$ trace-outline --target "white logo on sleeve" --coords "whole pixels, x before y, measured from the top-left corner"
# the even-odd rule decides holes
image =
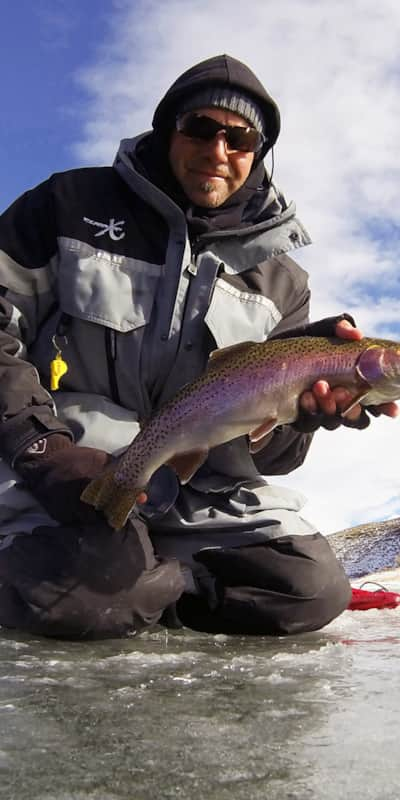
[[[116,222],[114,218],[110,219],[108,224],[92,220],[84,216],[83,221],[88,224],[96,227],[100,229],[97,233],[94,234],[95,237],[99,237],[104,235],[108,233],[111,239],[115,241],[121,240],[125,237],[126,233],[121,227],[125,225],[125,221],[121,220]]]

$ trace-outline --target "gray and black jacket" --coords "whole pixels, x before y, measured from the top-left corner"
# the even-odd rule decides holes
[[[214,232],[200,237],[194,254],[188,241],[184,214],[170,199],[134,171],[129,155],[136,141],[123,142],[114,168],[80,169],[58,174],[18,199],[0,218],[0,441],[1,455],[10,465],[24,448],[51,430],[69,431],[78,441],[115,451],[129,443],[117,433],[126,421],[145,419],[184,384],[204,370],[210,350],[245,340],[263,341],[270,335],[304,323],[308,318],[309,291],[305,272],[286,254],[309,241],[291,206],[283,208],[279,216],[237,231]],[[263,474],[285,473],[301,464],[310,438],[289,428],[276,430],[269,445],[257,458]],[[257,470],[244,440],[221,447],[209,459],[208,467],[237,480],[256,479]],[[69,368],[56,392],[50,393],[50,364],[59,348]],[[91,422],[90,440],[86,429]]]
[[[260,341],[308,321],[309,293],[306,273],[287,254],[311,241],[289,204],[270,186],[270,201],[276,210],[273,216],[263,215],[238,228],[210,231],[190,243],[185,215],[179,206],[135,168],[135,154],[149,133],[122,142],[113,167],[84,168],[56,174],[18,199],[0,218],[0,452],[4,467],[13,465],[19,453],[52,430],[66,432],[79,443],[119,453],[139,430],[139,425],[180,387],[203,372],[211,350],[246,340]],[[311,437],[287,426],[274,430],[269,445],[256,456],[250,456],[246,437],[214,449],[207,462],[185,489],[191,523],[233,520],[247,514],[247,505],[252,506],[251,514],[265,516],[270,488],[260,476],[287,473],[303,462]],[[57,392],[50,391],[50,364],[59,350],[68,367]],[[243,486],[251,487],[245,500],[237,499]],[[219,513],[226,497],[229,504]],[[2,478],[10,482],[9,471]],[[160,501],[161,510],[169,505]]]

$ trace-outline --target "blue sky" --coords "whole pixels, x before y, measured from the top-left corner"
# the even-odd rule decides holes
[[[34,2],[27,0],[0,0],[2,24],[2,44],[0,50],[0,70],[4,78],[2,82],[2,108],[0,132],[1,181],[0,186],[0,208],[4,209],[21,192],[44,179],[52,172],[76,166],[77,157],[70,147],[82,126],[87,92],[77,79],[80,69],[96,58],[96,48],[107,32],[107,15],[111,9],[111,4],[105,0],[41,0]]]
[[[313,319],[346,310],[351,312],[366,334],[400,338],[400,53],[400,12],[397,0],[351,0],[336,0],[319,4],[312,0],[252,0],[251,13],[234,0],[91,0],[0,0],[2,31],[0,66],[3,74],[0,137],[0,209],[4,209],[17,196],[55,171],[81,165],[112,163],[120,139],[149,128],[155,104],[178,74],[197,61],[224,51],[248,63],[278,101],[282,114],[282,132],[275,150],[275,180],[289,199],[296,202],[300,219],[311,234],[313,245],[294,254],[310,275]],[[303,490],[308,499],[305,514],[324,530],[334,530],[356,522],[400,514],[398,463],[400,422],[380,419],[362,433],[346,430],[318,434],[305,465],[284,481]]]

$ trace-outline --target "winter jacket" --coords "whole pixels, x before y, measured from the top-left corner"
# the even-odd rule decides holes
[[[54,176],[16,201],[0,219],[0,371],[0,445],[2,457],[11,464],[22,450],[50,430],[70,431],[78,441],[115,452],[126,446],[138,428],[138,423],[174,394],[182,384],[195,378],[205,367],[210,350],[245,340],[263,341],[270,334],[304,323],[308,317],[309,292],[305,272],[285,253],[309,241],[291,205],[276,218],[236,231],[216,232],[202,236],[192,254],[183,214],[176,205],[134,171],[128,155],[136,141],[123,142],[114,168],[78,169]],[[259,459],[264,473],[288,472],[302,462],[309,437],[279,429]],[[227,476],[228,484],[259,477],[245,439],[216,448],[208,462],[208,469]],[[50,393],[50,364],[60,349],[68,368],[57,392]]]
[[[2,457],[4,509],[10,504],[15,530],[15,475],[11,470],[19,453],[51,430],[65,432],[81,444],[98,447],[117,454],[130,443],[141,423],[184,384],[203,372],[211,350],[246,340],[260,341],[308,321],[309,293],[306,274],[287,254],[311,241],[290,205],[271,186],[270,193],[278,212],[269,217],[262,214],[240,228],[211,231],[190,242],[184,213],[172,200],[135,168],[135,154],[147,134],[122,142],[113,167],[77,169],[55,175],[17,200],[0,218],[0,453]],[[165,518],[167,526],[231,524],[251,518],[252,524],[260,524],[276,501],[276,493],[261,476],[288,472],[302,463],[311,438],[286,426],[275,430],[267,447],[254,457],[250,455],[246,436],[213,449],[205,465],[181,492],[179,501],[187,510]],[[50,364],[59,353],[69,368],[56,391],[50,389]],[[167,509],[176,495],[168,475],[166,493],[172,500],[168,502],[158,490],[149,517]],[[299,509],[302,500],[288,490],[282,490],[284,507]],[[7,511],[0,522],[7,531]]]

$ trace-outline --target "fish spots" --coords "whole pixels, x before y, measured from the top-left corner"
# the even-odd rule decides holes
[[[385,355],[380,363],[386,365],[379,371],[379,382],[363,398],[364,404],[378,404],[383,401],[400,399],[400,344],[376,339],[347,340],[319,337],[300,337],[292,339],[245,343],[219,351],[211,356],[209,368],[193,382],[185,386],[149,419],[114,467],[115,477],[110,473],[88,486],[84,499],[102,509],[112,525],[121,525],[156,470],[165,463],[175,463],[185,481],[197,467],[209,449],[252,432],[255,446],[276,425],[289,424],[297,420],[299,395],[321,378],[334,386],[342,386],[357,395],[361,383],[356,367],[361,355],[370,348],[380,348]],[[375,381],[376,370],[370,383]]]

